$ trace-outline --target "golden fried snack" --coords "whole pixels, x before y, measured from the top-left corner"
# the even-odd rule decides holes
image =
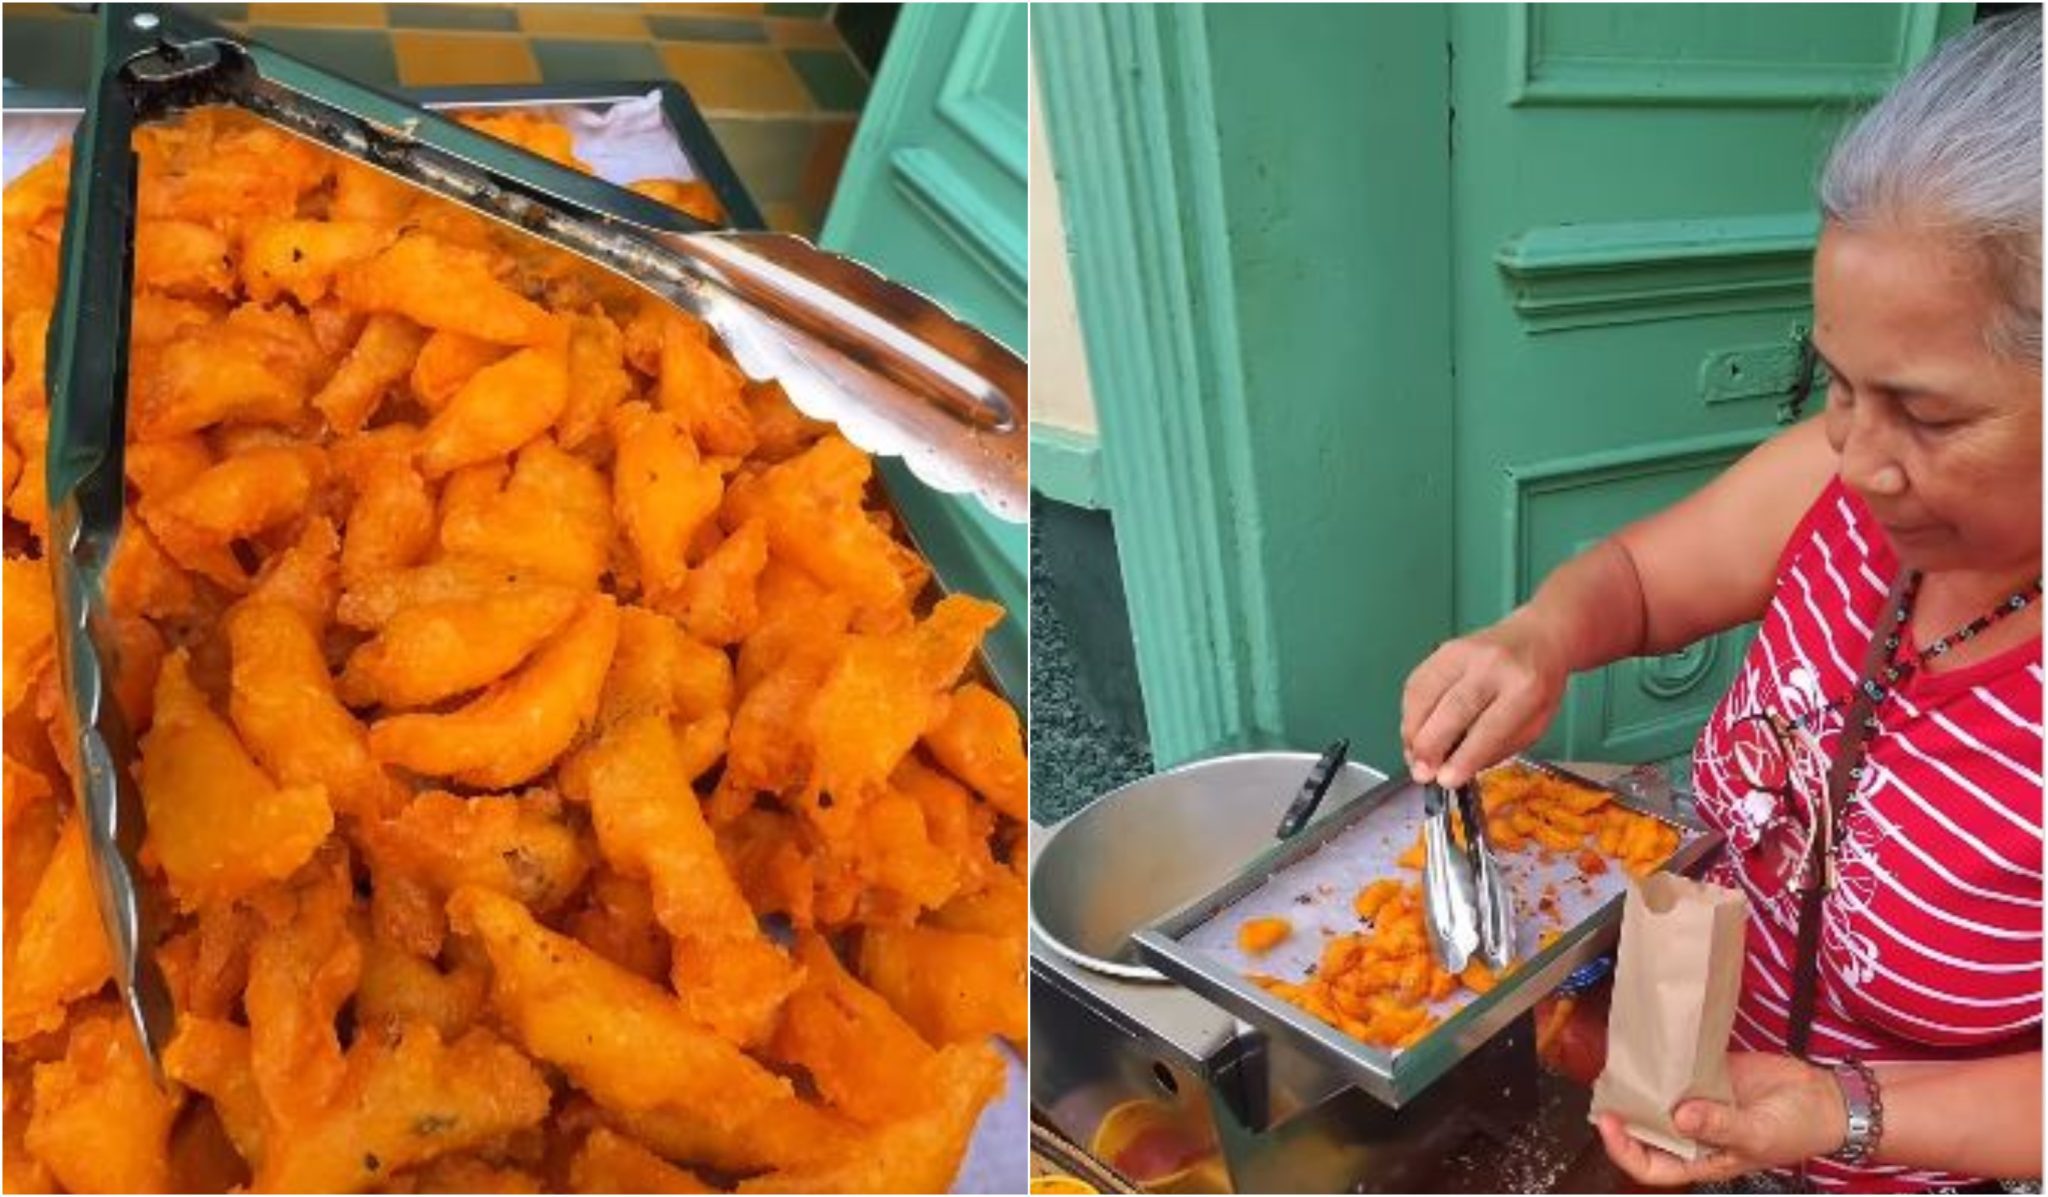
[[[725,487],[720,470],[702,460],[694,443],[676,416],[634,401],[621,406],[611,415],[610,426],[616,453],[614,464],[614,505],[620,527],[625,531],[635,550],[642,594],[658,606],[677,591],[688,570],[686,552],[700,529],[717,514]]]
[[[829,1122],[795,1096],[790,1083],[756,1063],[728,1041],[697,1024],[666,991],[612,965],[579,944],[540,927],[518,903],[482,889],[465,888],[449,901],[449,916],[457,929],[480,936],[492,957],[492,1006],[529,1052],[560,1067],[609,1112],[647,1117],[627,1124],[629,1131],[662,1149],[661,1138],[687,1140],[690,1151],[662,1151],[673,1158],[692,1158],[733,1170],[778,1166],[799,1159],[809,1161],[836,1147]]]
[[[407,569],[374,572],[347,587],[336,606],[336,617],[344,626],[360,629],[375,629],[384,626],[404,610],[420,604],[476,600],[514,588],[549,584],[527,572],[492,560],[453,555]]]
[[[605,858],[623,875],[649,879],[655,916],[675,940],[674,985],[693,1018],[735,1042],[750,1045],[766,1038],[783,1001],[802,979],[783,952],[760,932],[755,915],[727,870],[700,809],[675,735],[666,716],[653,712],[621,720],[563,771],[569,793],[588,804]]]
[[[691,635],[707,644],[724,646],[744,642],[758,626],[760,617],[756,584],[769,559],[766,523],[758,518],[742,524],[685,576],[673,607]]]
[[[613,526],[609,488],[597,469],[542,437],[521,450],[509,477],[499,490],[496,466],[475,466],[492,485],[456,493],[467,471],[451,477],[444,490],[439,544],[445,554],[481,558],[584,590],[594,589],[607,566]]]
[[[915,754],[905,758],[890,778],[891,791],[913,798],[922,812],[924,833],[931,845],[944,853],[957,869],[958,893],[972,896],[987,887],[1012,883],[1016,880],[993,855],[991,846],[999,820],[989,805],[979,802],[955,780],[924,765]],[[1008,933],[1020,924],[1011,922],[995,933]]]
[[[240,262],[243,287],[252,301],[270,303],[286,293],[307,306],[325,297],[340,269],[376,255],[394,238],[387,227],[374,222],[289,219],[269,222],[252,228],[243,242]]]
[[[478,371],[506,357],[511,351],[507,346],[456,332],[442,330],[431,333],[418,353],[409,375],[411,396],[430,412],[439,413]]]
[[[35,681],[54,659],[55,601],[51,576],[43,563],[29,558],[9,558],[0,567],[0,579],[9,597],[4,609],[4,710],[11,714],[27,694]]]
[[[420,357],[428,335],[419,326],[401,316],[381,313],[369,317],[346,356],[311,399],[311,405],[323,415],[331,432],[343,434],[358,432],[375,415],[393,387],[413,369],[415,359]]]
[[[254,1188],[268,1192],[345,1192],[365,1190],[385,1175],[493,1141],[511,1132],[538,1124],[548,1111],[550,1092],[539,1072],[524,1055],[487,1030],[475,1029],[446,1045],[431,1025],[413,1024],[397,1038],[363,1037],[350,1048],[344,1081],[333,1102],[315,1117],[289,1124],[284,1133],[269,1135]]]
[[[149,827],[145,847],[160,865],[180,906],[188,910],[207,902],[231,900],[268,881],[288,876],[310,857],[332,828],[333,816],[324,786],[279,786],[257,766],[228,724],[219,717],[189,678],[187,651],[180,649],[165,660],[158,676],[153,724],[141,742],[140,786]]]
[[[341,547],[341,575],[347,586],[358,586],[376,574],[412,566],[431,551],[437,532],[435,504],[426,483],[404,454],[413,439],[408,434],[389,452],[372,453],[357,469],[354,479],[355,499],[348,513],[348,534]]]
[[[67,820],[39,877],[31,876],[32,896],[12,932],[4,977],[4,1039],[11,1043],[62,1027],[67,1004],[96,993],[111,977],[111,959],[105,943],[90,872],[82,822],[75,817]]]
[[[36,1066],[34,1081],[34,1106],[23,1141],[68,1192],[166,1192],[169,1180],[168,1140],[178,1100],[158,1088],[126,1018],[110,1011],[79,1018],[71,1027],[63,1058]]]
[[[568,346],[569,398],[556,428],[556,438],[564,449],[575,450],[605,429],[615,409],[634,395],[635,385],[624,364],[624,337],[617,324],[599,310],[571,317]]]
[[[501,283],[492,271],[489,254],[416,232],[405,235],[373,258],[342,270],[336,280],[336,293],[351,306],[368,311],[398,313],[425,327],[460,333],[506,346],[563,345],[566,333],[562,321]]]
[[[229,420],[267,424],[290,424],[304,411],[322,356],[304,319],[287,309],[242,305],[218,322],[204,322],[181,330],[148,359],[152,368],[142,371],[133,389],[133,418],[137,434],[148,441],[204,429]]]
[[[867,457],[837,434],[823,437],[803,453],[733,487],[722,518],[731,529],[756,516],[766,519],[772,551],[829,587],[848,595],[862,608],[883,609],[900,606],[907,599],[904,578],[894,564],[889,533],[869,519],[860,503],[873,468]]]
[[[535,653],[528,663],[465,706],[447,714],[405,714],[382,719],[369,729],[372,754],[425,776],[454,778],[467,785],[499,789],[528,781],[554,763],[595,714],[597,702],[616,639],[618,620],[617,605],[606,595],[588,595],[568,625]]]
[[[1005,1077],[1001,1059],[992,1048],[981,1044],[959,1044],[942,1049],[932,1069],[931,1101],[921,1112],[877,1129],[856,1150],[832,1165],[788,1168],[744,1181],[738,1186],[741,1193],[907,1193],[944,1191],[951,1183],[980,1109],[1000,1092]]]
[[[231,295],[235,283],[229,239],[213,227],[189,221],[164,219],[139,221],[135,229],[134,268],[138,279],[169,294],[202,297],[212,294]]]
[[[573,617],[581,605],[574,591],[554,586],[509,587],[479,598],[424,603],[399,611],[373,639],[359,647],[350,657],[339,682],[340,696],[352,706],[382,705],[401,709],[425,706],[486,686],[514,670]]]
[[[826,677],[805,717],[816,755],[806,794],[805,811],[829,835],[842,834],[864,800],[878,790],[935,719],[945,691],[967,666],[984,633],[1003,617],[999,606],[956,594],[940,601],[926,620],[898,634],[855,638]]]
[[[448,971],[381,936],[372,936],[365,946],[361,975],[352,1007],[359,1030],[374,1034],[394,1032],[411,1023],[425,1023],[434,1027],[445,1041],[454,1039],[476,1022],[484,1007],[488,968],[464,963]]]
[[[351,924],[352,893],[345,863],[337,857],[316,862],[289,883],[260,893],[255,903],[265,925],[251,946],[244,1000],[250,1031],[251,1074],[268,1116],[280,1123],[302,1118],[329,1105],[340,1088],[345,1066],[334,1017],[354,992],[361,971],[362,951]]]
[[[695,1174],[671,1164],[635,1141],[601,1126],[591,1130],[570,1165],[570,1189],[580,1194],[707,1194],[717,1192]]]
[[[230,550],[232,543],[293,519],[306,511],[323,467],[319,455],[298,447],[257,448],[221,461],[155,504],[148,523],[160,544],[173,559],[230,590],[239,591],[248,586],[246,575]]]
[[[918,927],[869,927],[863,932],[859,957],[859,975],[933,1045],[972,1042],[993,1033],[1021,1044],[1027,1037],[1027,997],[1023,979],[1026,963],[1024,942],[1017,936],[989,936]]]
[[[473,1154],[456,1154],[435,1159],[420,1167],[392,1177],[379,1186],[377,1191],[386,1193],[515,1194],[533,1194],[545,1192],[542,1179],[523,1169],[489,1162]],[[493,1150],[492,1144],[480,1150]]]
[[[927,1104],[937,1055],[884,999],[848,974],[825,939],[808,933],[797,940],[797,957],[804,970],[804,984],[788,1001],[767,1052],[776,1060],[803,1068],[826,1100],[838,1111],[869,1127],[912,1116]]]
[[[755,435],[743,397],[745,379],[738,369],[712,348],[710,328],[692,315],[664,306],[659,309],[660,335],[658,400],[661,407],[681,421],[696,445],[711,454],[743,457],[755,446]]]
[[[380,817],[400,798],[393,783],[370,753],[366,729],[339,701],[315,629],[298,610],[280,603],[251,599],[237,605],[226,621],[233,666],[230,716],[253,755],[271,776],[287,786],[322,786],[336,811],[368,821]]]
[[[680,210],[702,221],[713,224],[722,224],[726,220],[723,208],[709,184],[701,180],[648,179],[629,184],[629,189]]]
[[[1272,949],[1291,935],[1293,928],[1287,919],[1275,916],[1249,919],[1238,927],[1236,938],[1239,948],[1247,953],[1262,954]]]
[[[191,926],[168,936],[157,949],[158,960],[165,973],[176,1006],[194,1015],[208,1018],[228,1016],[242,999],[248,980],[248,965],[254,941],[262,932],[265,923],[259,911],[245,903],[207,906],[198,912]]]
[[[164,1050],[163,1064],[167,1077],[209,1099],[223,1127],[245,1163],[260,1167],[267,1117],[250,1062],[249,1031],[217,1017],[181,1016],[176,1037]]]
[[[435,480],[463,466],[495,460],[520,448],[553,425],[567,404],[569,375],[566,353],[560,348],[527,348],[479,370],[463,384],[426,427],[421,438],[418,463],[424,477]]]
[[[540,913],[552,912],[566,902],[587,875],[592,862],[582,835],[563,818],[560,801],[544,790],[519,795],[465,798],[440,791],[418,794],[398,816],[367,832],[366,843],[381,878],[401,876],[419,883],[432,895],[434,921],[438,924],[441,904],[451,893],[464,886],[483,887],[512,898]]]
[[[636,606],[621,609],[618,647],[604,684],[597,723],[601,730],[635,715],[658,713],[689,723],[733,709],[733,667],[727,655],[695,640],[669,617]]]
[[[1028,817],[1029,768],[1023,745],[1021,721],[1009,704],[978,683],[970,682],[955,690],[940,722],[924,731],[923,742],[942,766],[971,786],[1002,813],[1020,821]]]

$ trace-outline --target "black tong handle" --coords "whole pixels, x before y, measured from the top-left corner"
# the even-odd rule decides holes
[[[1303,783],[1301,789],[1283,817],[1276,831],[1276,838],[1282,840],[1291,838],[1303,829],[1327,793],[1336,776],[1348,760],[1348,738],[1341,738],[1327,747]]]

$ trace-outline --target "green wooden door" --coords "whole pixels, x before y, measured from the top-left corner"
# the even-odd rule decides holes
[[[1026,341],[1026,9],[1021,3],[978,5],[924,4],[904,7],[848,157],[820,240],[918,289],[1021,352]],[[952,586],[1001,601],[1011,613],[989,640],[991,663],[1011,695],[1023,699],[1028,537],[1024,526],[1003,524],[971,502],[930,493],[894,463],[884,463],[884,472],[922,547]]]
[[[1852,111],[1881,94],[1944,33],[1968,20],[1968,6],[1907,5],[1453,5],[1451,23],[1455,593],[1460,628],[1491,622],[1528,595],[1554,565],[1624,522],[1675,501],[1773,431],[1798,358],[1791,348],[1809,313],[1808,271],[1815,234],[1814,181],[1827,149]],[[1629,661],[1576,680],[1542,752],[1582,759],[1641,760],[1685,752],[1740,660],[1746,629],[1661,657]]]

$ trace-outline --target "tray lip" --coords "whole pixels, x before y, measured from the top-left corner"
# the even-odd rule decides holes
[[[1562,981],[1571,970],[1590,960],[1617,939],[1623,893],[1616,895],[1542,951],[1516,965],[1514,983],[1501,985],[1468,1003],[1413,1047],[1397,1052],[1365,1043],[1248,982],[1242,975],[1179,943],[1181,937],[1265,882],[1280,869],[1298,862],[1387,800],[1417,784],[1398,773],[1292,839],[1260,851],[1228,881],[1139,929],[1133,937],[1141,956],[1170,978],[1264,1031],[1296,1042],[1367,1092],[1396,1108],[1414,1097]],[[1676,827],[1690,836],[1659,870],[1685,872],[1695,868],[1720,846],[1722,836],[1686,813],[1655,810],[1636,796],[1548,763],[1517,755],[1496,768],[1519,765],[1604,793],[1619,806]]]
[[[746,230],[766,229],[766,223],[686,86],[671,79],[623,79],[582,82],[475,84],[388,88],[395,97],[432,109],[484,109],[540,105],[620,103],[656,92],[670,131],[703,180],[711,186],[725,210],[731,227]],[[10,87],[4,112],[19,115],[83,115],[84,94],[56,89]]]

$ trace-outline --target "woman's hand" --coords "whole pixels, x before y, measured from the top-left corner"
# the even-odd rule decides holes
[[[1788,1167],[1840,1148],[1847,1133],[1847,1115],[1838,1084],[1828,1070],[1788,1056],[1732,1051],[1727,1060],[1734,1093],[1733,1105],[1701,1100],[1684,1101],[1673,1111],[1676,1130],[1711,1150],[1690,1163],[1631,1138],[1616,1115],[1602,1113],[1597,1124],[1606,1150],[1614,1163],[1639,1182],[1664,1188],[1719,1181],[1771,1167]]]
[[[1462,785],[1478,772],[1534,743],[1556,715],[1569,673],[1565,655],[1548,629],[1531,608],[1524,608],[1491,627],[1442,645],[1409,675],[1402,698],[1402,743],[1415,780],[1449,786]]]

